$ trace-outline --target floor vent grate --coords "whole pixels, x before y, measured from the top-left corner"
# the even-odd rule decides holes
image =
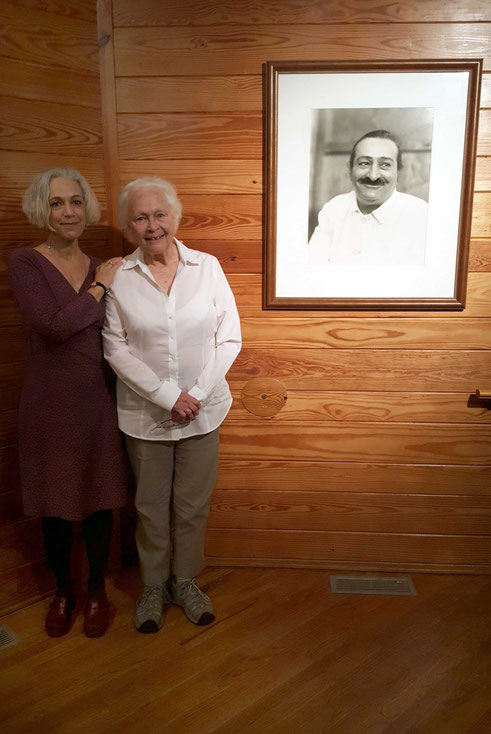
[[[9,627],[4,626],[0,626],[0,649],[3,649],[9,647],[18,643],[19,641],[18,637],[15,634]]]
[[[373,577],[365,576],[361,577],[349,576],[336,576],[330,575],[331,593],[356,594],[402,595],[415,595],[416,593],[412,580],[406,577]]]

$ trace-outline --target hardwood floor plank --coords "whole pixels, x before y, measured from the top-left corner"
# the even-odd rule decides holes
[[[328,571],[275,569],[219,569],[208,567],[201,576],[204,589],[214,598],[218,620],[206,629],[192,626],[177,607],[168,610],[164,627],[157,635],[138,635],[131,620],[133,607],[140,585],[136,568],[113,575],[107,584],[114,611],[110,630],[101,640],[89,640],[82,634],[82,615],[78,610],[72,630],[63,638],[49,639],[42,628],[47,600],[0,619],[17,633],[21,643],[2,651],[0,714],[4,730],[12,734],[70,734],[92,731],[102,734],[163,732],[170,734],[357,734],[363,731],[378,734],[477,734],[489,708],[490,660],[482,652],[490,641],[491,577],[412,576],[418,595],[406,597],[331,594]]]

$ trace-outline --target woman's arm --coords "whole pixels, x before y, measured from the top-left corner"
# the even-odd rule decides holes
[[[216,304],[218,319],[218,324],[215,336],[215,347],[214,358],[209,361],[199,376],[195,384],[189,391],[190,395],[205,404],[215,388],[225,376],[239,353],[241,348],[241,342],[240,321],[234,297],[227,280],[219,263],[215,260],[214,274],[216,279]]]
[[[139,395],[170,411],[181,394],[181,390],[175,382],[171,380],[162,382],[156,373],[141,360],[132,354],[127,343],[126,333],[116,299],[109,293],[106,299],[105,323],[103,329],[103,340],[104,356],[120,379]]]
[[[65,306],[60,307],[55,298],[40,266],[34,260],[34,256],[27,251],[14,250],[9,257],[9,277],[12,290],[21,312],[27,324],[44,338],[50,341],[61,343],[90,326],[100,318],[103,305],[97,302],[95,298],[86,291],[82,292]]]

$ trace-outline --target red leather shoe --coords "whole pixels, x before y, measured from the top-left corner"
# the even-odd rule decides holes
[[[88,638],[101,637],[106,631],[109,625],[109,604],[105,592],[92,595],[87,598],[84,610],[85,617],[83,631]]]
[[[48,636],[53,637],[59,637],[64,635],[69,631],[71,623],[71,614],[75,606],[75,600],[73,596],[67,595],[56,595],[51,601],[45,621],[45,626]]]

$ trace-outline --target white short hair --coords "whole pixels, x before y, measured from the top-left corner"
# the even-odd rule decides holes
[[[123,232],[126,228],[128,223],[128,203],[131,193],[136,190],[143,188],[155,188],[161,190],[167,201],[171,210],[175,217],[178,224],[182,214],[182,205],[177,195],[176,189],[170,182],[155,176],[144,176],[130,182],[124,186],[119,196],[118,205],[118,216],[120,225]]]
[[[30,223],[42,229],[49,228],[50,206],[49,207],[50,185],[51,181],[56,178],[66,178],[76,182],[80,187],[86,210],[87,223],[94,224],[98,222],[100,217],[100,208],[96,196],[84,177],[78,170],[70,167],[57,167],[38,174],[23,195],[22,206],[23,211]]]

